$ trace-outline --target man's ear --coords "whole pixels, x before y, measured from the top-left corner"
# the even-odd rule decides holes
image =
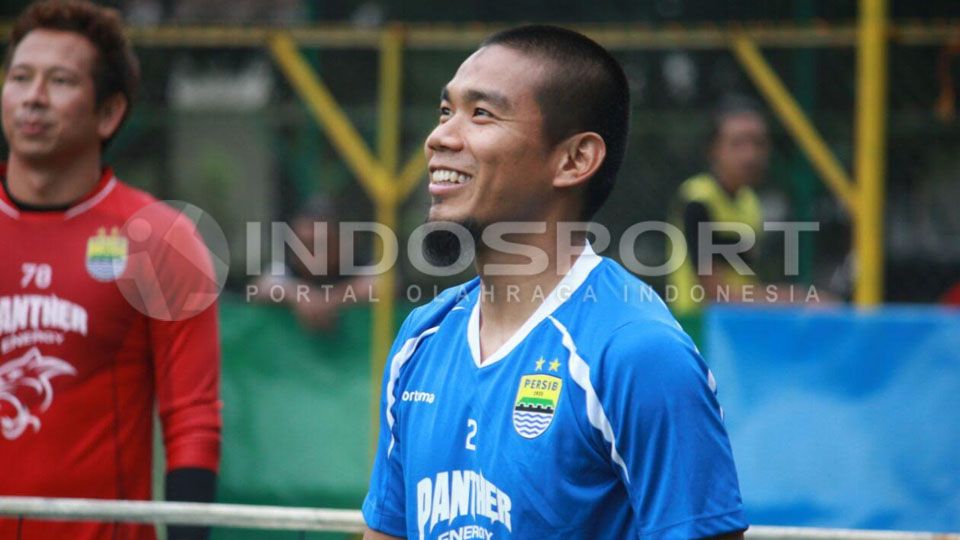
[[[128,103],[126,98],[122,93],[118,93],[110,97],[100,104],[98,112],[98,134],[102,140],[108,139],[114,135],[123,119],[128,107]]]
[[[554,188],[564,188],[575,187],[583,184],[591,178],[601,166],[606,156],[606,145],[602,137],[594,132],[582,132],[574,135],[563,141],[558,145],[559,157],[558,169],[553,182]]]

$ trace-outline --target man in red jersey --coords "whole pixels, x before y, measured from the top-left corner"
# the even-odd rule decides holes
[[[45,1],[31,5],[14,24],[4,65],[2,124],[10,153],[0,172],[0,495],[129,499],[151,498],[152,413],[155,403],[162,422],[167,464],[166,495],[170,500],[212,501],[220,450],[219,349],[215,297],[219,289],[210,271],[211,261],[192,223],[173,209],[124,184],[102,162],[102,150],[127,116],[140,71],[115,12],[81,1]],[[153,540],[153,527],[128,524],[1,519],[0,540],[96,539]],[[209,532],[203,528],[172,527],[170,539],[204,538]]]

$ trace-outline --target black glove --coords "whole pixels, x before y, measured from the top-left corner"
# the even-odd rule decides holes
[[[200,468],[182,468],[172,470],[166,475],[165,492],[166,501],[195,502],[211,503],[215,500],[217,474],[212,470]],[[176,526],[170,525],[168,529],[168,540],[207,540],[210,535],[210,528],[198,526]]]

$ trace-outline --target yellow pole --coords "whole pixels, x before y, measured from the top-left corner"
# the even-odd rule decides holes
[[[424,174],[427,168],[427,162],[426,157],[421,148],[417,148],[404,166],[398,177],[397,185],[399,201],[405,200],[424,178]]]
[[[400,26],[393,26],[383,31],[380,43],[378,144],[379,158],[384,176],[382,184],[386,189],[375,199],[376,220],[394,233],[398,232],[398,208],[402,200],[400,184],[396,178],[400,145],[403,35]],[[396,270],[392,267],[378,277],[377,287],[379,302],[375,304],[373,312],[371,359],[371,387],[372,447],[375,451],[379,426],[379,407],[382,377],[386,360],[394,335],[394,323],[396,299]],[[382,256],[384,247],[378,236],[377,253]]]
[[[341,156],[374,202],[377,221],[394,232],[398,230],[398,208],[422,177],[426,165],[422,151],[417,149],[399,172],[401,111],[402,65],[405,30],[399,26],[394,26],[380,33],[379,105],[377,155],[373,155],[319,76],[312,69],[300,53],[294,40],[288,32],[271,33],[268,44],[275,62],[308,106],[316,122],[322,127]],[[377,286],[378,301],[374,306],[371,334],[371,413],[374,438],[379,428],[379,410],[380,384],[386,359],[394,336],[394,323],[396,304],[396,272],[391,269],[378,277]],[[378,257],[384,253],[383,242],[377,237],[376,250]]]
[[[381,384],[387,358],[394,336],[394,321],[396,305],[396,272],[393,265],[388,270],[377,277],[377,297],[379,301],[374,304],[371,355],[371,383],[372,443],[375,450],[377,440],[376,436],[379,428],[379,406],[381,394]],[[375,201],[375,219],[390,230],[396,232],[398,220],[398,205],[393,201]],[[382,253],[383,248],[382,243],[378,243],[377,251]]]
[[[269,41],[269,48],[276,63],[291,84],[308,106],[316,121],[324,130],[350,170],[374,200],[390,196],[388,182],[389,175],[373,156],[345,113],[339,106],[331,93],[300,52],[292,38],[287,33],[278,33]]]
[[[844,169],[775,72],[765,60],[754,42],[743,34],[734,37],[732,44],[734,54],[788,131],[815,168],[825,183],[835,194],[851,214],[856,214],[856,191],[853,183]]]
[[[886,62],[887,0],[860,0],[857,71],[857,98],[855,166],[859,195],[854,237],[857,276],[854,299],[859,306],[871,306],[882,302],[883,288],[883,211],[885,156],[887,66]]]
[[[402,27],[393,25],[382,32],[380,45],[379,87],[378,133],[378,151],[381,163],[391,176],[397,172],[400,137],[401,98],[403,38]]]

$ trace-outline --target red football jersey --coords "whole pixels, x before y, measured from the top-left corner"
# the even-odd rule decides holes
[[[94,190],[83,200],[64,211],[21,211],[0,188],[0,483],[0,495],[134,499],[151,499],[152,416],[155,403],[162,422],[168,470],[192,466],[217,471],[220,449],[219,350],[215,276],[211,277],[210,259],[192,223],[170,207],[119,181],[108,168]],[[78,523],[0,520],[0,540],[94,539],[153,540],[153,527],[93,522]]]

